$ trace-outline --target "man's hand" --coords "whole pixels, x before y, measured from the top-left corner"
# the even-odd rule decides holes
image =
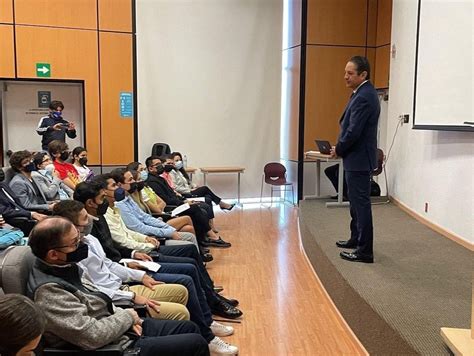
[[[330,154],[331,158],[337,158],[337,154],[335,148],[335,146],[332,146],[331,150],[330,148]]]
[[[75,124],[73,122],[69,122],[69,125],[67,129],[68,131],[75,130]]]
[[[135,259],[145,261],[153,261],[153,259],[148,255],[144,253],[140,252],[135,252],[132,257]]]
[[[47,215],[42,214],[35,212],[31,212],[31,217],[36,220],[39,221],[41,221],[47,218]]]
[[[127,267],[132,269],[141,270],[147,270],[137,262],[127,262]]]
[[[147,236],[145,240],[147,242],[153,244],[157,249],[160,245],[159,241],[155,238],[153,237]]]
[[[51,211],[52,211],[54,207],[57,203],[56,202],[54,203],[48,204],[48,210]]]
[[[148,309],[149,308],[152,309],[158,313],[160,312],[159,305],[160,307],[160,303],[154,300],[150,299],[147,298],[140,295],[135,295],[134,302],[136,304],[142,305],[146,305]]]
[[[52,126],[53,130],[57,131],[61,131],[63,126],[62,125],[64,124],[60,123],[58,123]]]
[[[132,326],[132,330],[139,336],[143,335],[142,334],[142,329],[141,325],[135,324]]]
[[[137,313],[133,308],[124,309],[130,313],[133,319],[134,326],[135,325],[140,325],[142,324],[142,320]],[[135,300],[134,302],[136,303]]]
[[[164,284],[164,282],[158,281],[154,279],[148,275],[145,274],[142,280],[142,282],[144,286],[153,290],[155,285]]]

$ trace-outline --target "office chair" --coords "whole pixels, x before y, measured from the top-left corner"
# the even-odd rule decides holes
[[[284,196],[284,203],[286,200],[286,195],[287,187],[291,187],[292,197],[291,203],[295,206],[294,199],[294,192],[293,183],[287,181],[286,176],[286,168],[280,163],[276,162],[272,162],[265,165],[261,183],[261,191],[260,202],[262,201],[263,191],[263,183],[270,185],[271,189],[271,205],[273,202],[273,193],[275,190],[281,192],[283,186]],[[279,189],[275,189],[274,187],[279,187]]]
[[[155,143],[152,148],[151,156],[161,156],[172,153],[169,145],[165,143]]]

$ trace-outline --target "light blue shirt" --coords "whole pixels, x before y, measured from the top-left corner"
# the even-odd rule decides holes
[[[108,296],[114,301],[123,299],[128,300],[132,300],[134,293],[120,289],[123,283],[134,282],[141,282],[146,272],[125,267],[108,259],[98,239],[91,235],[86,235],[83,240],[88,246],[89,251],[87,258],[80,261],[79,265],[100,291]]]
[[[140,208],[130,196],[126,196],[124,200],[115,202],[115,206],[119,209],[120,215],[127,228],[145,235],[151,235],[159,237],[170,237],[177,230],[160,219],[155,218],[141,210]]]

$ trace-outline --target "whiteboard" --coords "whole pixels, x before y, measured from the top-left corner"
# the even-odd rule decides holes
[[[473,26],[474,0],[419,0],[417,43],[415,73],[415,94],[413,112],[413,127],[422,129],[461,130],[474,131],[474,124],[467,124],[463,122],[473,122],[473,68],[474,64],[473,53]]]

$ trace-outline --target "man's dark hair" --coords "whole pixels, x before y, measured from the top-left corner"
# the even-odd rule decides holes
[[[18,151],[13,153],[10,158],[9,162],[12,168],[15,172],[20,172],[21,167],[22,169],[22,165],[21,163],[24,159],[32,157],[32,153],[26,150],[22,150],[24,151]]]
[[[68,149],[68,145],[64,142],[59,140],[52,140],[48,145],[48,150],[50,154],[52,157],[53,159],[54,154],[63,152],[64,151]]]
[[[359,75],[364,71],[368,72],[367,73],[366,80],[370,80],[370,66],[369,62],[367,58],[362,56],[354,56],[348,61],[355,64],[358,75]]]
[[[77,185],[74,192],[73,199],[80,202],[85,204],[87,200],[96,198],[100,194],[101,190],[105,188],[104,184],[96,179],[99,177],[95,177],[92,181],[88,182],[82,182]]]
[[[52,110],[57,110],[58,106],[59,107],[63,110],[64,110],[64,103],[63,105],[62,101],[54,100],[50,102],[49,109]]]
[[[35,165],[35,166],[38,170],[39,166],[43,163],[44,158],[47,154],[46,152],[37,152],[33,157],[33,161]]]
[[[140,162],[130,162],[126,167],[127,170],[130,171],[135,170],[133,171],[138,171],[138,167],[139,169]]]
[[[110,173],[111,178],[112,178],[118,183],[124,183],[125,179],[124,175],[128,170],[125,168],[117,168],[113,170]]]
[[[145,164],[148,169],[152,164],[152,161],[156,159],[162,160],[161,157],[156,155],[153,155],[149,157],[145,160]]]
[[[53,211],[54,216],[60,216],[65,218],[69,220],[74,224],[76,224],[80,213],[84,207],[84,203],[74,200],[63,200],[54,205]]]
[[[74,226],[69,220],[59,217],[50,217],[36,224],[30,234],[29,241],[29,245],[34,255],[41,259],[45,258],[49,250],[56,248],[62,245],[62,240],[65,234],[67,234]]]
[[[15,294],[8,294],[0,297],[0,354],[5,356],[16,355],[20,349],[24,347],[30,342],[39,336],[44,332],[46,321],[44,314],[38,306],[31,300],[23,295]]]

